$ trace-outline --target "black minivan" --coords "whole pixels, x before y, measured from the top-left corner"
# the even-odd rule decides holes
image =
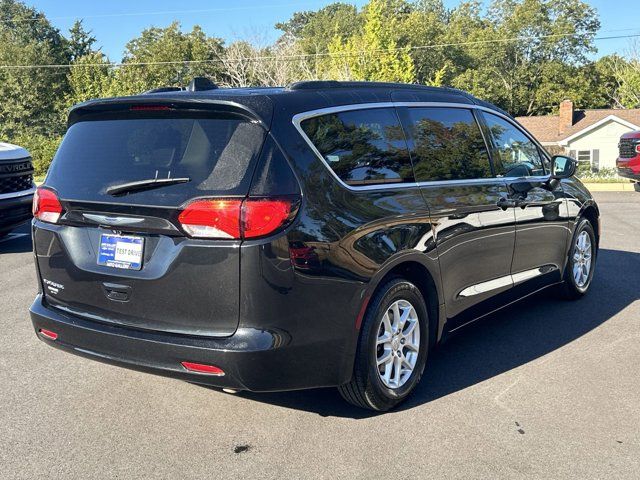
[[[33,241],[41,290],[30,310],[36,334],[49,345],[96,360],[230,390],[271,391],[337,386],[347,402],[375,410],[389,410],[408,396],[421,379],[430,350],[451,333],[497,309],[549,286],[574,300],[585,294],[592,281],[599,240],[599,209],[587,189],[573,177],[576,162],[565,156],[550,157],[533,137],[503,111],[459,90],[412,85],[354,82],[301,82],[285,88],[224,89],[200,80],[183,89],[161,89],[136,96],[89,101],[71,109],[68,131],[34,200]]]

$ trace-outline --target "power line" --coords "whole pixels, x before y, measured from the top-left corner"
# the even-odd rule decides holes
[[[36,22],[42,20],[61,20],[78,19],[101,18],[135,17],[135,16],[166,15],[194,14],[217,13],[221,12],[240,11],[259,9],[289,7],[297,7],[301,5],[313,5],[318,4],[319,0],[313,1],[279,4],[262,4],[250,6],[230,7],[203,9],[158,11],[136,12],[115,13],[86,15],[82,16],[78,15],[70,16],[45,17],[45,16],[31,18],[2,20],[7,23]]]
[[[514,41],[528,41],[577,36],[581,34],[565,33],[563,34],[553,34],[538,36],[522,36],[499,39],[492,39],[462,42],[434,44],[418,46],[398,47],[394,49],[363,50],[355,52],[324,52],[308,54],[277,55],[270,55],[246,57],[229,57],[233,61],[290,60],[299,60],[307,58],[328,57],[345,57],[377,54],[392,51],[402,51],[419,50],[460,46],[466,46],[496,43],[506,43]],[[128,66],[151,66],[207,64],[224,62],[220,57],[206,60],[187,60],[147,62],[118,62],[83,64],[52,64],[30,65],[0,65],[0,69],[33,69],[42,68],[47,69],[92,67],[113,68]],[[594,41],[635,38],[640,37],[640,33],[637,34],[593,37]]]

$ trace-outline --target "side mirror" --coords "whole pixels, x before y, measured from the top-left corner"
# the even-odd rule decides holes
[[[557,155],[552,157],[552,169],[551,178],[557,180],[564,179],[572,177],[575,173],[577,168],[577,162],[573,158],[566,156],[561,155]]]

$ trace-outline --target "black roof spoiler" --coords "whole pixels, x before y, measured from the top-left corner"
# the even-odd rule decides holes
[[[175,91],[170,91],[163,95],[159,94],[151,95],[142,94],[137,96],[121,97],[93,100],[75,105],[70,110],[68,120],[68,127],[89,115],[97,114],[121,113],[136,110],[143,111],[145,106],[150,107],[168,107],[173,110],[179,111],[192,110],[226,112],[242,116],[248,121],[260,123],[268,129],[271,119],[271,109],[261,112],[249,106],[229,98],[191,97]]]

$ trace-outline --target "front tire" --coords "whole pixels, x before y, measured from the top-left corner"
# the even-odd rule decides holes
[[[585,295],[591,284],[594,273],[597,251],[597,246],[595,234],[591,223],[586,219],[582,219],[578,223],[571,241],[571,246],[567,263],[563,277],[563,282],[562,295],[565,299],[572,300],[578,299]]]
[[[408,397],[419,382],[424,370],[428,353],[429,337],[427,308],[423,296],[415,285],[403,279],[397,278],[389,281],[380,287],[372,299],[363,320],[356,354],[353,377],[350,382],[339,387],[339,391],[345,400],[359,407],[377,411],[386,411],[392,409]]]

